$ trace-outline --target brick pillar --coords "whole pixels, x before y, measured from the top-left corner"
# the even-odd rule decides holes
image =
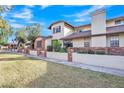
[[[45,49],[44,53],[44,57],[47,57],[47,51]]]
[[[72,62],[72,54],[74,50],[73,48],[68,48],[68,61]]]

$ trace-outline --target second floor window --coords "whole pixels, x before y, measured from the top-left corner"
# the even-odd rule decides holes
[[[53,33],[57,33],[61,32],[61,26],[58,26],[53,28]]]
[[[116,20],[115,23],[117,25],[119,25],[124,24],[124,20]]]
[[[78,30],[79,33],[83,32],[83,30]]]
[[[111,36],[110,45],[110,47],[119,47],[119,36]]]

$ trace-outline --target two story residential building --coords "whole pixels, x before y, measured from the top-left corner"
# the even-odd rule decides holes
[[[51,39],[51,44],[52,46],[52,41],[57,40],[59,40],[61,43],[62,47],[70,46],[73,47],[124,47],[124,16],[106,20],[106,12],[103,8],[102,10],[98,10],[92,13],[91,16],[91,24],[89,24],[78,26],[77,27],[73,26],[65,21],[59,21],[52,23],[49,27],[49,28],[52,32],[53,33]]]

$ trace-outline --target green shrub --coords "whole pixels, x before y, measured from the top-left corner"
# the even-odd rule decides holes
[[[88,50],[88,54],[94,54],[94,51],[90,50]]]
[[[54,51],[57,52],[59,52],[61,48],[61,46],[56,46],[55,48],[54,46]]]
[[[61,52],[67,52],[67,49],[66,48],[62,48],[58,51]]]
[[[53,49],[55,52],[59,52],[61,48],[61,42],[58,40],[54,40],[53,43]]]
[[[53,47],[51,46],[47,46],[47,51],[53,51]]]
[[[97,54],[101,54],[101,55],[105,54],[105,51],[98,51],[94,52]]]
[[[86,51],[80,51],[77,53],[84,54],[88,54],[88,52]]]

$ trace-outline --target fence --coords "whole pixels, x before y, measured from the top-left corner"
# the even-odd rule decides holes
[[[47,57],[50,58],[62,60],[66,60],[67,62],[68,58],[68,54],[66,53],[54,52],[47,52]]]
[[[122,69],[124,70],[124,57],[122,56],[107,55],[99,55],[93,54],[95,55],[91,54],[86,54],[72,53],[72,61],[76,62],[77,63],[82,63],[91,65],[100,66],[113,68]]]
[[[35,50],[31,50],[29,51],[30,55],[34,55],[37,56],[37,51]]]

